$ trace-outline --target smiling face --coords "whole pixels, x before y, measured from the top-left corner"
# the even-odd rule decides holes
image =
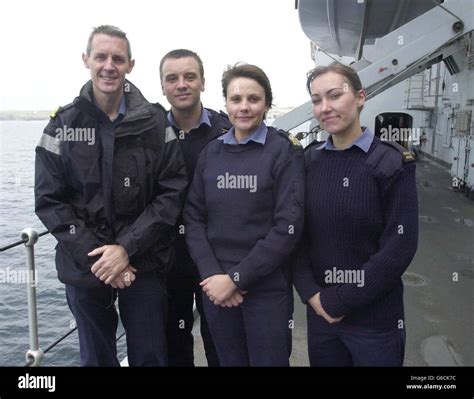
[[[83,54],[82,58],[85,66],[90,70],[94,93],[94,97],[103,96],[121,97],[126,75],[132,71],[134,64],[134,60],[130,60],[128,56],[128,47],[125,39],[100,33],[95,35],[92,40],[90,54]]]
[[[265,92],[263,87],[254,79],[243,77],[238,77],[231,80],[227,86],[226,107],[230,120],[235,129],[235,134],[237,138],[241,138],[247,136],[251,133],[261,124],[264,119],[265,114],[269,108],[266,104]]]
[[[162,65],[162,79],[161,83],[163,94],[174,109],[183,111],[192,109],[200,105],[200,93],[205,90],[205,83],[204,79],[201,75],[198,62],[192,57],[181,57],[179,58],[167,58]]]
[[[359,110],[363,105],[365,101],[365,93],[362,89],[355,93],[354,90],[346,80],[343,75],[330,71],[319,76],[314,79],[311,84],[311,97],[313,105],[313,113],[323,127],[327,132],[335,135],[348,136],[360,131]]]

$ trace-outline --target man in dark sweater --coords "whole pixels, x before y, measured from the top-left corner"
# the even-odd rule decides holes
[[[168,52],[162,59],[160,66],[160,76],[163,93],[171,105],[171,109],[168,114],[168,120],[178,137],[183,154],[190,183],[192,182],[197,161],[200,152],[209,141],[226,132],[231,127],[226,115],[203,107],[199,95],[204,91],[205,83],[203,65],[199,55],[189,50],[179,49]],[[202,298],[199,273],[196,266],[190,257],[184,238],[184,227],[181,216],[178,223],[178,238],[176,244],[176,259],[175,266],[168,277],[168,321],[167,325],[168,361],[170,366],[194,366],[193,341],[192,331],[193,321],[193,303],[195,298],[197,308],[201,316],[200,325],[208,366],[220,366],[202,307]]]

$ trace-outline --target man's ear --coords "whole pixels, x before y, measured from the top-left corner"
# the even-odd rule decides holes
[[[203,76],[202,81],[202,85],[201,92],[204,92],[205,90],[205,79]]]
[[[85,67],[89,69],[88,61],[89,57],[86,53],[83,53],[82,55],[82,59],[85,66]]]
[[[133,69],[135,65],[135,60],[133,59],[131,59],[129,63],[129,66],[127,70],[127,74],[131,73],[131,72]]]

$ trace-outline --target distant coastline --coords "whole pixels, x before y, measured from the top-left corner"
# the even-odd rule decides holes
[[[0,121],[7,121],[18,120],[27,121],[44,120],[48,120],[52,112],[51,110],[42,110],[38,111],[26,110],[0,110]],[[274,107],[268,111],[267,115],[267,119],[274,119],[292,110],[294,107]]]
[[[49,119],[51,112],[50,110],[33,111],[23,110],[0,110],[0,121],[20,120],[25,121],[45,120]]]

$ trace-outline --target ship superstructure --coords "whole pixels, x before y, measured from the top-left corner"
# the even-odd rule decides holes
[[[453,187],[466,193],[469,198],[474,199],[474,123],[472,116],[474,105],[474,2],[470,0],[448,0],[437,4],[430,0],[405,1],[381,0],[299,0],[297,6],[302,29],[311,41],[313,58],[318,64],[318,50],[345,58],[358,72],[367,94],[368,100],[361,115],[362,125],[370,128],[377,136],[399,142],[408,148],[419,145],[424,154],[450,167]],[[274,125],[287,131],[313,118],[310,101],[274,121]],[[317,127],[317,121],[313,120],[311,125],[322,140],[326,134]],[[305,143],[314,139],[314,135],[309,135]]]

